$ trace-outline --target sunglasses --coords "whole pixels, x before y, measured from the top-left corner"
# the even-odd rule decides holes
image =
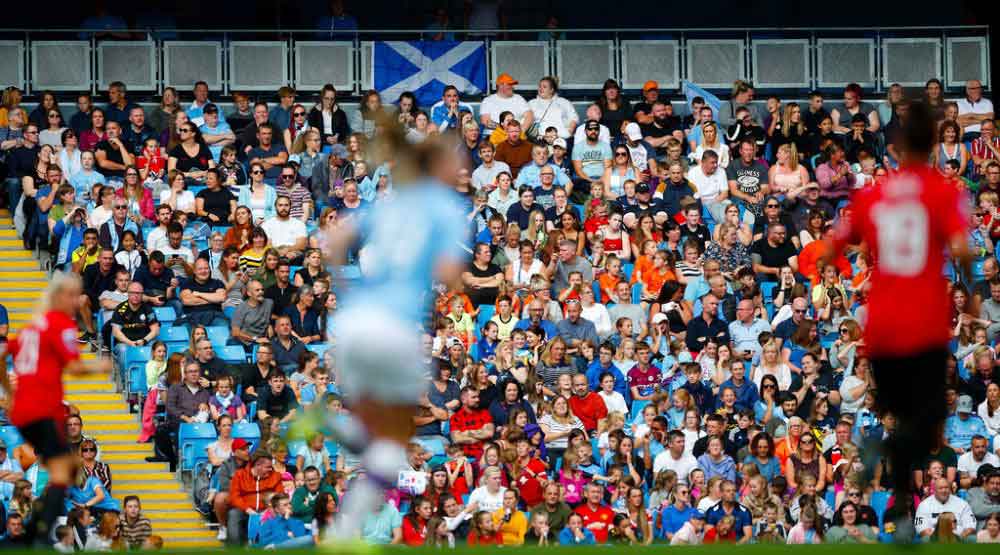
[[[190,129],[183,128],[179,129],[178,128],[178,133],[190,133],[194,132]]]
[[[842,328],[838,331],[842,334],[847,333],[850,331],[846,328]]]
[[[90,447],[86,447],[81,449],[81,452],[96,452],[97,450],[96,448]]]
[[[850,492],[846,495],[849,497],[860,497],[861,495],[861,493],[856,491],[854,492]]]
[[[117,205],[113,207],[115,208],[113,209],[120,210],[120,209],[122,210],[127,208],[127,206],[123,205]]]
[[[296,112],[292,114],[295,117],[302,117],[306,115],[305,112]]]
[[[626,152],[616,152],[615,155],[618,156],[626,156],[629,154]]]
[[[264,171],[260,170],[255,170],[251,171],[252,176],[253,175],[260,175],[265,173]]]
[[[289,180],[289,181],[294,179],[294,177],[295,176],[291,175],[284,174],[280,176],[282,180]]]
[[[816,443],[812,440],[804,439],[799,442],[803,445],[810,445]]]
[[[792,312],[799,314],[803,314],[807,312],[807,310],[805,309],[796,309]]]
[[[768,204],[764,206],[767,208],[777,208],[780,206],[777,204]]]
[[[776,389],[776,386],[772,384],[765,384],[761,387],[764,389]]]

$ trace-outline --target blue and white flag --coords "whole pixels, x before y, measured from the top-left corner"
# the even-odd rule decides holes
[[[429,106],[440,100],[445,86],[453,85],[463,94],[480,94],[487,89],[487,68],[485,43],[481,41],[379,41],[374,44],[372,61],[374,87],[386,102],[394,102],[402,92],[413,91],[420,106]]]
[[[688,106],[690,106],[692,99],[699,96],[703,98],[707,106],[711,107],[713,114],[713,118],[717,120],[721,106],[721,102],[718,97],[691,82],[686,80],[682,80],[682,91],[685,96]]]

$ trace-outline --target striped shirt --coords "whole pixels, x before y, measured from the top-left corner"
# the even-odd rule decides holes
[[[291,201],[290,218],[301,219],[305,211],[304,204],[312,204],[312,198],[309,190],[299,184],[294,189],[290,189],[282,183],[276,186],[276,192],[277,196],[287,196]]]
[[[152,535],[152,528],[150,520],[140,513],[134,522],[129,522],[128,518],[123,516],[120,521],[119,528],[120,534],[123,540],[130,550],[140,549],[144,541]]]

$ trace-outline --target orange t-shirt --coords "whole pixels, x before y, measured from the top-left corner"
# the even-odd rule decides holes
[[[639,276],[647,273],[653,269],[653,263],[652,258],[645,255],[640,255],[635,262],[630,284],[634,284],[639,280]]]
[[[643,274],[643,281],[649,291],[654,294],[658,294],[664,283],[671,280],[676,280],[676,277],[673,271],[668,268],[662,268],[660,272],[653,268],[649,268],[651,269]]]
[[[601,298],[600,302],[607,303],[611,300],[605,292],[608,291],[613,291],[622,278],[618,276],[605,272],[598,279],[601,290]]]

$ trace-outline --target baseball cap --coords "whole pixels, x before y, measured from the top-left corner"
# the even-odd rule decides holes
[[[504,72],[499,75],[496,80],[496,84],[506,84],[515,85],[520,83],[515,79],[508,73]]]
[[[629,140],[637,141],[642,139],[643,135],[638,124],[634,122],[631,122],[625,126],[625,134]]]
[[[564,149],[567,149],[567,145],[566,141],[562,138],[556,138],[553,142],[552,146],[555,147],[560,147]]]
[[[343,144],[337,143],[332,145],[330,154],[342,158],[346,157],[348,154],[347,148]]]
[[[705,518],[705,513],[700,510],[696,510],[691,513],[690,517],[696,519],[700,520],[704,520]]]
[[[958,399],[956,407],[957,407],[957,412],[962,413],[971,413],[974,411],[973,404],[973,400],[970,396],[966,395],[962,395]]]
[[[653,80],[649,80],[644,83],[642,90],[644,92],[654,89],[659,89],[658,81]]]
[[[599,130],[600,128],[600,123],[596,120],[588,120],[585,125],[585,129],[588,130]]]
[[[203,109],[203,113],[218,113],[219,111],[218,106],[213,103],[209,103],[205,105]]]
[[[660,312],[659,312],[652,317],[652,324],[656,325],[660,323],[661,322],[667,321],[667,317],[664,313]]]
[[[635,190],[637,194],[650,193],[651,191],[649,184],[645,183],[638,183]]]
[[[247,449],[251,446],[244,438],[238,438],[232,441],[231,449],[235,451],[236,450]]]

